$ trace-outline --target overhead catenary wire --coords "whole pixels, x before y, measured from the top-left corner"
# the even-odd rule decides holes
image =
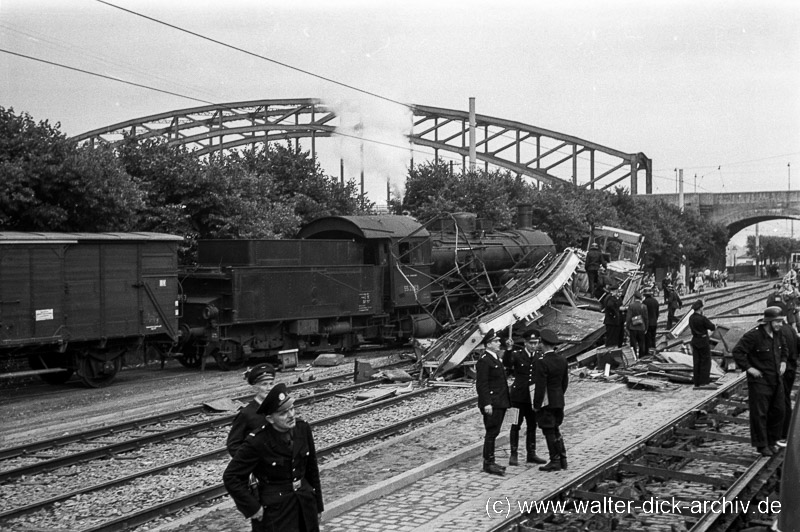
[[[346,88],[408,108],[410,108],[410,105],[376,93],[324,76],[315,73],[289,64],[210,37],[202,34],[161,20],[117,5],[104,0],[96,0],[97,2],[145,19],[191,35],[196,37],[222,46],[296,71],[340,86]]]

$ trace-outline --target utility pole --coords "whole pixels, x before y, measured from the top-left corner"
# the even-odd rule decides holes
[[[788,191],[791,192],[791,170],[790,163],[787,163],[788,181]],[[793,240],[794,236],[794,220],[792,217],[791,222],[791,237]],[[792,201],[790,199],[790,197],[788,201]]]
[[[475,101],[475,97],[470,97],[469,100],[469,170],[474,172],[476,164],[476,120]]]

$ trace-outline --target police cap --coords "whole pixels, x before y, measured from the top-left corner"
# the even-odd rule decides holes
[[[543,343],[555,346],[560,343],[557,333],[555,331],[548,329],[543,329],[539,331],[541,340]]]
[[[287,387],[285,383],[277,383],[270,391],[258,409],[258,414],[270,415],[270,414],[283,412],[291,408],[294,403],[294,399],[289,396]]]
[[[276,372],[276,369],[271,364],[263,363],[250,368],[244,373],[244,377],[250,385],[253,385],[264,380],[274,380]]]

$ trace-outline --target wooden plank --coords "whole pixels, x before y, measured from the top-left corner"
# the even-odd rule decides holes
[[[633,473],[645,475],[653,477],[667,478],[692,482],[703,484],[709,484],[722,487],[726,489],[733,484],[735,479],[727,478],[715,477],[660,468],[655,468],[634,464],[626,464],[624,463],[620,465],[621,470]]]
[[[652,446],[646,446],[645,451],[650,454],[656,454],[666,456],[671,456],[713,462],[725,463],[737,465],[749,466],[753,461],[743,458],[733,457],[724,455],[714,454],[714,455],[696,452]]]
[[[681,435],[694,436],[702,438],[726,441],[745,443],[750,443],[751,441],[750,437],[739,436],[714,432],[678,427],[676,429],[676,433]]]

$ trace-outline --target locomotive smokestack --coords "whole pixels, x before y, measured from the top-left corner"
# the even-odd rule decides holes
[[[532,229],[532,204],[520,204],[517,208],[517,229]]]

